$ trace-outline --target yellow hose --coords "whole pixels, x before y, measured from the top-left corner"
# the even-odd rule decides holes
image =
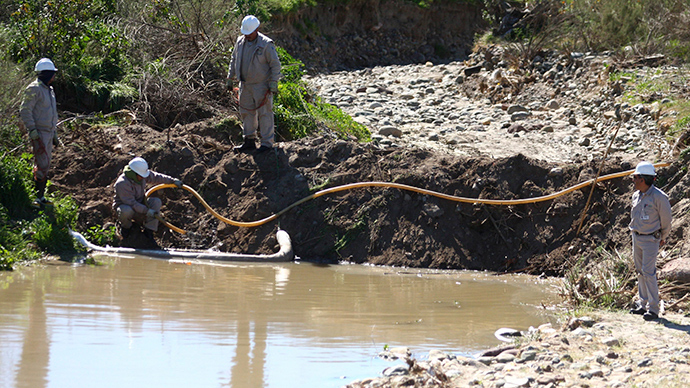
[[[297,201],[275,214],[260,220],[249,222],[235,221],[224,217],[211,208],[206,202],[193,188],[183,184],[182,188],[193,194],[212,215],[227,224],[240,227],[256,227],[274,220],[293,208],[309,200],[329,194],[352,189],[366,187],[388,187],[411,191],[457,202],[468,203],[478,203],[492,205],[517,205],[541,202],[550,200],[590,185],[595,181],[600,182],[632,174],[635,170],[629,170],[603,176],[583,182],[579,184],[555,193],[538,197],[522,199],[504,200],[469,198],[450,195],[403,184],[388,182],[361,182],[343,185],[321,190]],[[175,184],[160,184],[149,189],[146,193],[146,198],[159,189],[169,188],[175,188]],[[170,228],[180,233],[185,233],[182,229],[175,227],[168,223],[164,223]],[[671,163],[657,163],[655,167],[666,167]]]

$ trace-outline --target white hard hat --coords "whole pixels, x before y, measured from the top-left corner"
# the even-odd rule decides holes
[[[128,165],[132,170],[140,176],[144,178],[148,177],[150,173],[147,162],[143,158],[139,157],[136,157],[130,161]]]
[[[656,176],[655,168],[654,167],[652,163],[645,161],[638,163],[634,172],[635,175],[645,175]]]
[[[248,15],[243,19],[240,32],[244,35],[248,35],[252,33],[259,27],[260,23],[260,22],[257,17],[256,17],[252,15]]]
[[[46,58],[42,58],[36,63],[35,68],[35,72],[39,72],[47,70],[52,71],[58,71],[54,64],[50,59]]]

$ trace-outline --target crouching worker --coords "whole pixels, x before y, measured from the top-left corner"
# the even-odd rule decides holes
[[[147,162],[142,157],[136,157],[130,161],[115,183],[115,194],[113,207],[117,214],[120,225],[120,233],[123,240],[130,236],[133,221],[143,225],[143,232],[146,237],[153,241],[153,233],[157,231],[159,222],[156,217],[160,212],[162,201],[155,197],[145,198],[147,184],[155,185],[160,184],[175,184],[179,189],[184,184],[178,179],[149,170]]]

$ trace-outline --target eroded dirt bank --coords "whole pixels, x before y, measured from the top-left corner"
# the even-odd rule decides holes
[[[624,178],[603,182],[595,192],[588,218],[579,237],[575,234],[589,191],[580,190],[546,202],[514,206],[492,206],[461,203],[397,189],[375,188],[357,189],[320,197],[298,206],[275,221],[256,228],[239,228],[216,221],[189,193],[169,188],[159,192],[164,199],[163,215],[170,222],[194,233],[184,237],[162,227],[157,236],[162,247],[215,248],[222,251],[267,253],[275,248],[274,232],[280,227],[291,235],[297,256],[308,260],[368,262],[378,264],[423,267],[559,273],[566,258],[601,246],[623,249],[629,244],[627,225],[631,183]],[[177,128],[168,142],[166,134],[140,125],[99,128],[75,138],[65,135],[66,146],[56,152],[53,187],[74,197],[80,206],[79,226],[84,230],[94,225],[113,223],[112,184],[132,155],[144,155],[153,169],[178,177],[199,192],[211,206],[227,218],[245,221],[262,219],[323,188],[364,181],[395,182],[461,197],[504,199],[537,197],[569,187],[592,177],[599,167],[596,163],[557,165],[528,159],[520,155],[503,159],[467,158],[411,148],[381,149],[374,145],[321,137],[280,144],[276,152],[257,155],[234,154],[224,134],[215,131],[211,123],[203,122]],[[678,164],[662,170],[661,176],[680,196],[688,179]],[[601,171],[605,174],[631,169],[634,165],[612,159]],[[683,228],[677,226],[669,242],[671,246],[682,241]],[[685,225],[681,216],[676,225]]]

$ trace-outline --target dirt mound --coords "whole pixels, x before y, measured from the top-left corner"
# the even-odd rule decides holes
[[[277,220],[255,228],[240,228],[217,221],[194,197],[181,190],[167,189],[155,193],[164,199],[163,215],[169,222],[191,232],[184,236],[161,227],[156,237],[162,247],[191,248],[215,248],[225,252],[270,253],[276,249],[275,232],[280,227],[291,235],[296,255],[305,260],[332,262],[346,260],[354,262],[417,267],[560,273],[566,258],[601,247],[624,249],[630,244],[627,229],[631,183],[621,178],[600,183],[593,196],[589,214],[578,238],[575,233],[589,193],[589,187],[549,201],[517,206],[493,206],[458,202],[394,188],[360,188],[322,196],[295,207]],[[415,148],[381,149],[374,145],[340,140],[326,136],[279,144],[274,153],[255,154],[233,154],[228,136],[216,131],[212,121],[176,127],[170,134],[139,125],[100,128],[77,137],[64,133],[65,146],[56,151],[51,188],[73,196],[80,206],[79,229],[116,222],[111,206],[114,182],[127,162],[135,155],[145,157],[153,170],[180,177],[186,184],[196,189],[214,210],[231,220],[246,221],[260,220],[321,189],[363,181],[395,182],[459,197],[502,199],[529,198],[556,192],[593,177],[599,167],[592,162],[557,166],[519,156],[499,159],[459,157]],[[662,171],[660,180],[674,184],[673,190],[681,199],[688,180],[682,166],[673,166]],[[611,159],[602,170],[602,175],[633,168],[629,163]],[[678,227],[669,244],[682,243],[683,227]],[[686,219],[675,222],[687,226]]]

